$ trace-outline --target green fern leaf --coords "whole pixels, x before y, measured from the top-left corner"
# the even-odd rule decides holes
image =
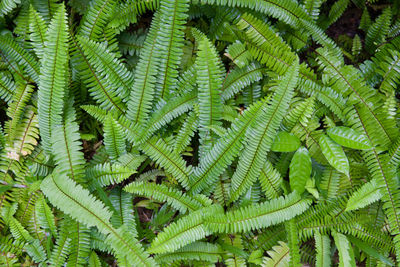
[[[40,78],[38,96],[38,116],[40,133],[42,138],[43,147],[47,153],[51,151],[51,145],[50,140],[52,133],[52,128],[56,125],[61,124],[62,117],[61,116],[63,108],[63,100],[68,80],[68,28],[64,5],[61,5],[50,24],[47,32],[46,33],[46,46],[44,49],[44,56],[42,60],[41,74]]]
[[[347,204],[346,211],[350,211],[362,208],[369,205],[374,202],[378,200],[382,197],[382,194],[380,189],[376,181],[377,180],[371,180],[371,181],[365,184],[356,191],[353,194],[349,199]]]
[[[293,65],[279,83],[270,104],[264,114],[261,115],[253,129],[250,129],[247,133],[247,146],[244,150],[239,160],[237,169],[232,178],[231,197],[230,202],[234,201],[250,187],[260,174],[262,168],[267,154],[270,149],[277,130],[286,111],[289,106],[289,102],[293,94],[294,87],[296,86],[298,74],[298,64]]]
[[[347,147],[349,147],[355,149],[369,149],[372,147],[370,142],[367,137],[361,134],[350,128],[341,126],[337,126],[339,127],[333,127],[328,129],[327,132],[330,138],[340,145]]]

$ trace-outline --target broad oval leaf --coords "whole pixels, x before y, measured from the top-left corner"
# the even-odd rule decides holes
[[[306,182],[310,177],[312,169],[312,165],[311,158],[308,151],[305,147],[301,147],[295,153],[290,164],[289,179],[290,177],[290,186],[292,190],[296,190],[301,195],[305,190]]]
[[[297,150],[300,146],[300,139],[296,136],[293,134],[283,131],[278,133],[274,140],[272,145],[271,150],[275,152],[292,152]]]
[[[349,127],[339,126],[338,126],[327,129],[327,133],[331,139],[335,141],[337,143],[343,146],[355,149],[368,149],[372,148],[372,145],[367,137],[367,136],[357,132]]]
[[[340,172],[345,174],[349,177],[349,163],[346,155],[343,150],[341,146],[335,142],[329,137],[325,135],[321,135],[320,139],[319,140],[319,144],[321,148],[323,154],[331,166],[333,167]]]

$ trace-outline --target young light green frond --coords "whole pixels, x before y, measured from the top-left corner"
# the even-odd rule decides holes
[[[320,11],[320,8],[323,2],[323,0],[305,0],[304,3],[304,5],[305,9],[311,18],[315,21],[318,19]]]
[[[128,103],[128,107],[127,118],[134,124],[144,125],[152,108],[153,104],[152,102],[154,97],[155,91],[156,78],[159,68],[159,58],[156,50],[157,42],[158,28],[160,27],[161,19],[161,12],[156,12],[153,19],[149,32],[144,43],[144,47],[140,54],[140,58],[135,71],[135,79]]]
[[[114,8],[116,4],[116,0],[92,0],[88,9],[85,13],[85,15],[82,20],[80,26],[79,30],[79,34],[88,38],[95,41],[99,41],[103,32],[104,28],[111,18],[114,13]]]
[[[239,159],[238,166],[232,178],[231,195],[231,202],[235,200],[247,190],[252,185],[259,175],[264,164],[267,154],[270,149],[277,130],[289,105],[289,104],[294,92],[294,88],[297,84],[298,70],[298,64],[295,63],[282,78],[275,89],[275,93],[267,109],[256,121],[255,126],[246,131],[246,146],[243,153]]]
[[[29,8],[29,21],[30,39],[35,52],[39,59],[43,58],[44,49],[45,45],[46,37],[47,26],[45,21],[41,15],[34,9],[32,5]]]
[[[208,216],[214,216],[223,212],[222,207],[217,205],[213,205],[190,213],[184,217],[164,228],[163,232],[159,233],[152,243],[148,251],[150,253],[154,253],[158,254],[162,253],[173,252],[182,247],[189,244],[201,239],[212,233],[204,224],[204,222]]]
[[[358,209],[365,207],[378,200],[382,197],[382,195],[381,190],[376,181],[377,180],[372,180],[363,185],[356,191],[355,191],[349,199],[347,204],[346,211],[350,211]]]
[[[111,159],[115,161],[117,158],[126,153],[126,141],[123,129],[115,120],[111,115],[109,115],[104,123],[104,142],[107,153],[110,155]]]
[[[214,232],[225,233],[235,233],[246,232],[257,229],[263,228],[289,220],[305,211],[309,206],[311,202],[308,200],[301,200],[299,195],[296,193],[291,193],[286,198],[282,197],[276,198],[260,204],[255,204],[230,211],[224,214],[215,214],[212,216],[206,218],[205,223],[208,229]]]
[[[332,167],[333,167],[340,172],[345,174],[349,177],[349,164],[348,159],[341,146],[335,142],[329,137],[325,135],[321,135],[319,139],[319,144],[323,154]]]
[[[75,111],[71,102],[66,108],[63,124],[52,127],[51,145],[52,143],[52,152],[60,173],[65,174],[78,183],[82,183],[84,180],[84,175],[85,171],[84,169],[85,163],[84,156],[82,152],[82,146],[80,141],[79,126],[75,120]]]
[[[124,101],[128,96],[134,81],[132,73],[128,70],[126,68],[114,53],[110,51],[104,43],[98,43],[91,40],[85,37],[78,36],[77,38],[80,45],[89,62],[94,68],[97,75],[104,83],[110,85],[110,91],[116,94],[120,98]]]
[[[377,67],[376,71],[382,76],[382,81],[379,88],[381,91],[388,94],[393,90],[395,90],[400,80],[400,53],[394,49],[384,49],[377,53],[373,60]]]
[[[291,189],[297,191],[300,195],[305,191],[305,187],[307,182],[310,178],[312,170],[312,165],[311,158],[308,151],[305,147],[300,147],[296,152],[293,157],[290,164],[290,173],[289,171],[290,185]]]
[[[43,197],[40,197],[38,201],[36,202],[35,207],[35,215],[41,226],[46,230],[52,233],[53,236],[57,236],[56,226],[55,223],[55,218],[53,213]]]
[[[169,187],[165,185],[161,184],[157,184],[140,182],[133,182],[124,187],[124,190],[133,194],[143,196],[161,202],[166,202],[170,205],[175,209],[180,211],[183,215],[187,211],[191,212],[200,209],[202,205],[187,195],[183,193],[179,190],[173,187]]]
[[[279,241],[279,245],[275,246],[269,251],[268,252],[268,256],[270,257],[264,257],[263,261],[261,265],[263,267],[267,267],[271,266],[282,267],[289,266],[290,258],[290,253],[289,248],[287,244],[281,241]]]
[[[316,258],[316,266],[321,267],[330,267],[331,265],[331,257],[330,240],[328,236],[317,232],[314,235],[316,251],[317,251]]]
[[[188,15],[186,14],[189,8],[189,0],[162,0],[160,3],[159,13],[160,11],[160,25],[157,38],[158,54],[160,61],[159,72],[155,89],[156,95],[156,99],[160,98],[165,99],[169,98],[170,91],[176,86],[176,82],[178,75],[178,68],[181,62],[181,59],[183,55],[184,35],[183,29]]]
[[[351,148],[356,149],[368,149],[372,148],[371,144],[367,137],[366,136],[361,134],[350,128],[341,126],[338,126],[327,129],[327,133],[331,139],[340,145]]]
[[[211,186],[224,171],[227,167],[235,159],[242,148],[242,140],[248,127],[252,125],[262,110],[268,103],[268,99],[264,99],[264,100],[257,102],[248,108],[240,117],[235,120],[225,136],[220,139],[213,147],[212,149],[203,156],[198,168],[195,168],[193,173],[190,178],[190,192],[195,194],[200,192],[208,186]]]
[[[51,152],[51,144],[50,139],[52,135],[52,130],[55,125],[61,125],[64,96],[67,89],[68,75],[68,30],[67,19],[64,5],[61,5],[51,22],[46,33],[46,40],[42,62],[38,94],[38,115],[40,134],[41,134],[43,147],[47,152]]]
[[[153,137],[144,144],[142,148],[143,152],[145,153],[162,167],[168,172],[176,179],[177,179],[184,188],[188,188],[189,184],[189,176],[191,173],[191,166],[187,167],[185,162],[178,154],[174,153],[171,147],[167,145],[163,139],[155,137]]]
[[[86,169],[86,176],[91,179],[93,179],[99,183],[99,185],[103,187],[120,183],[129,178],[135,171],[127,167],[117,164],[103,163],[105,164],[98,164],[93,166]]]
[[[8,66],[12,72],[18,75],[25,80],[29,81],[29,76],[35,83],[39,82],[39,77],[40,69],[39,62],[35,59],[33,55],[31,54],[17,43],[11,36],[7,35],[2,35],[0,38],[0,54],[3,60]],[[16,64],[24,68],[22,73],[20,69],[16,69],[16,65],[13,64]],[[25,71],[28,76],[27,78],[25,75]]]

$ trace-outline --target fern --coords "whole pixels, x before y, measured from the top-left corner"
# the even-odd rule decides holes
[[[398,98],[399,80],[399,5],[396,1],[248,0],[83,0],[7,1],[0,1],[0,103],[3,119],[0,128],[0,266],[215,266],[365,266],[394,266],[400,262],[400,200],[398,176],[400,153]]]

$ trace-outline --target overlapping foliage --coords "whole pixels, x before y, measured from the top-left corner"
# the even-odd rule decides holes
[[[398,171],[400,161],[399,108],[398,91],[400,87],[400,6],[398,1],[341,0],[71,0],[5,0],[0,2],[0,94],[3,120],[0,130],[0,266],[300,266],[394,266],[400,264],[400,188]],[[344,34],[334,39],[326,32],[350,9],[360,13],[360,23],[356,33]]]

